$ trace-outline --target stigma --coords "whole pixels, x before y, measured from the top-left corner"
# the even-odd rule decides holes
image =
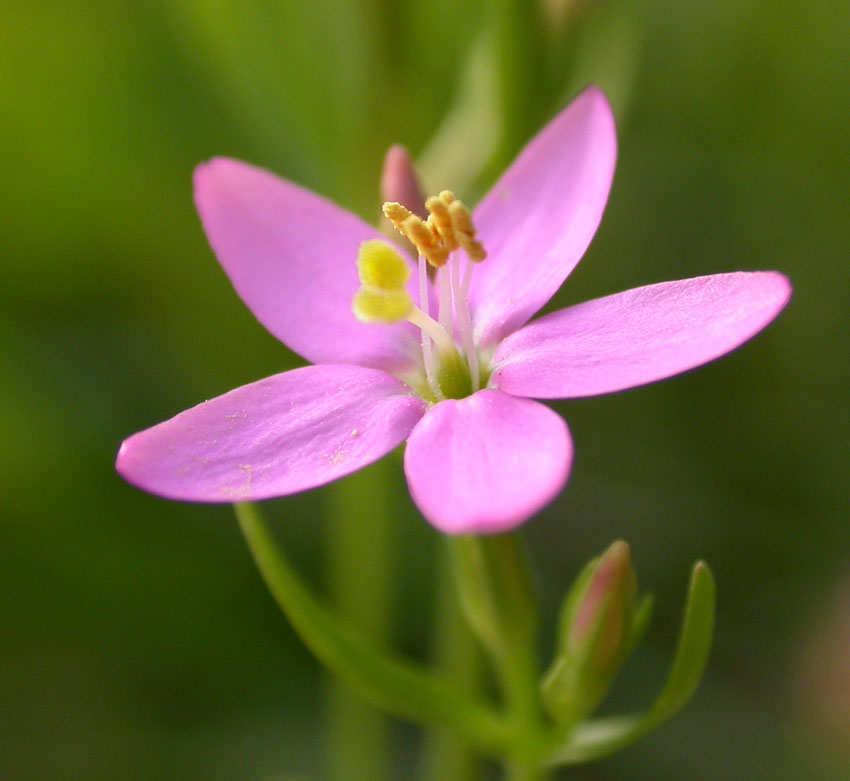
[[[411,273],[409,266],[392,246],[380,240],[365,241],[361,246],[356,260],[361,286],[351,305],[355,316],[362,322],[378,323],[411,322],[421,330],[421,380],[410,383],[426,400],[434,403],[449,398],[461,398],[477,391],[486,384],[489,372],[477,351],[474,341],[468,299],[473,266],[486,258],[487,252],[477,236],[470,210],[447,189],[425,200],[428,218],[423,219],[396,202],[383,203],[383,212],[397,231],[411,242],[418,254],[418,307],[408,291],[408,283]],[[429,294],[432,283],[428,273],[431,266],[437,290],[438,310],[434,318],[429,311]]]

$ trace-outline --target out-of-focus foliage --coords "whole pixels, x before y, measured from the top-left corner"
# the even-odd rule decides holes
[[[624,395],[561,404],[578,448],[574,473],[564,495],[528,528],[552,626],[559,599],[582,562],[617,537],[629,540],[644,584],[658,593],[656,624],[618,683],[618,707],[651,700],[675,641],[678,599],[692,559],[708,559],[719,583],[717,640],[703,687],[685,713],[644,742],[583,772],[585,779],[849,778],[848,709],[829,704],[848,700],[848,643],[834,596],[850,578],[850,503],[848,496],[850,277],[850,149],[850,13],[844,0],[739,0],[735,3],[695,3],[684,0],[550,0],[526,4],[548,22],[543,32],[505,22],[517,2],[253,1],[8,0],[0,6],[0,165],[3,181],[0,335],[0,618],[0,777],[20,779],[251,778],[283,771],[315,775],[322,766],[316,668],[272,606],[238,536],[230,508],[169,504],[124,486],[111,467],[120,439],[203,399],[299,362],[253,321],[216,265],[193,211],[190,181],[194,164],[217,153],[242,157],[322,192],[371,220],[377,219],[379,162],[387,145],[401,140],[424,159],[426,180],[474,198],[494,171],[484,165],[453,180],[445,157],[487,138],[502,159],[587,81],[597,81],[612,97],[619,116],[620,162],[606,218],[584,262],[558,297],[557,305],[655,281],[737,269],[777,268],[792,276],[796,297],[777,323],[741,351],[696,373]],[[397,478],[389,500],[397,512],[395,637],[408,650],[424,648],[436,535],[415,515],[395,462],[377,469]],[[331,487],[274,504],[284,538],[304,569],[318,579]],[[447,115],[455,117],[453,144],[432,141]],[[465,112],[457,97],[463,83],[483,108]],[[413,742],[400,741],[398,767],[413,766]],[[491,124],[504,105],[519,105],[507,127]],[[505,29],[526,42],[511,52]],[[499,81],[509,57],[514,81]]]

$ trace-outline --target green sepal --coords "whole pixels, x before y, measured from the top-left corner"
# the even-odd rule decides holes
[[[505,723],[492,709],[462,691],[449,679],[424,669],[384,649],[359,632],[357,628],[324,606],[289,563],[256,506],[248,503],[234,505],[237,517],[249,548],[272,595],[304,643],[321,662],[342,679],[360,696],[378,708],[418,723],[441,728],[453,733],[484,754],[499,755],[505,738]]]
[[[632,620],[632,624],[628,641],[628,647],[627,656],[631,653],[643,639],[651,622],[654,612],[654,597],[651,592],[647,592],[640,596],[637,606],[634,611]]]
[[[595,760],[615,752],[639,739],[673,716],[689,701],[702,677],[712,642],[715,616],[716,590],[714,578],[707,564],[698,561],[692,569],[687,600],[675,656],[665,685],[650,709],[643,714],[596,719],[580,724],[570,731],[566,739],[553,751],[549,761],[550,765],[573,764]]]
[[[602,557],[598,556],[590,560],[578,574],[562,602],[558,626],[558,637],[563,638],[568,634],[580,605],[586,593],[594,572]]]

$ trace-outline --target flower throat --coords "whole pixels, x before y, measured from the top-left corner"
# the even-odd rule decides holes
[[[419,307],[415,305],[407,289],[410,267],[389,243],[376,239],[364,242],[359,249],[357,267],[362,286],[354,297],[352,310],[359,321],[373,323],[411,322],[422,331],[421,347],[424,376],[409,382],[427,401],[434,403],[450,398],[464,398],[486,385],[489,369],[476,351],[468,302],[469,288],[474,265],[486,259],[486,250],[477,238],[469,209],[447,189],[430,198],[424,203],[430,215],[424,220],[395,201],[383,204],[383,213],[396,229],[415,246],[418,254],[418,281]],[[436,320],[430,312],[428,265],[435,269],[438,304]]]

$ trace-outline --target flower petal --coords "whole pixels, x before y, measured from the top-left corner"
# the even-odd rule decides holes
[[[584,254],[600,222],[612,181],[616,157],[616,136],[613,114],[605,96],[595,87],[584,92],[553,120],[526,148],[476,209],[474,219],[481,239],[488,252],[488,258],[476,266],[470,292],[477,343],[483,346],[494,343],[523,324],[551,298]]]
[[[257,381],[199,405],[124,441],[115,466],[126,480],[144,490],[171,499],[207,502],[230,502],[254,500],[295,493],[342,477],[382,457],[403,441],[427,407],[421,399],[410,396],[408,387],[381,371],[355,366],[327,365],[301,368]]]
[[[515,398],[497,391],[483,390],[467,398],[441,402],[431,409],[413,430],[405,452],[405,471],[412,497],[427,520],[439,530],[448,534],[483,534],[504,532],[520,525],[555,497],[564,485],[572,462],[573,448],[566,422],[552,410],[532,400]]]
[[[511,394],[541,398],[585,397],[617,391],[663,379],[706,363],[738,347],[771,322],[790,299],[791,287],[786,277],[776,272],[735,272],[650,285],[576,305],[544,317],[508,337],[495,352],[491,384]]]
[[[416,338],[415,330],[408,324],[374,326],[358,322],[351,311],[352,300],[359,287],[356,265],[358,246],[367,239],[384,238],[377,230],[350,213],[324,199],[266,171],[235,160],[217,158],[195,169],[195,202],[211,246],[241,298],[263,325],[290,348],[313,363],[349,363],[386,369],[408,365],[405,340]]]

